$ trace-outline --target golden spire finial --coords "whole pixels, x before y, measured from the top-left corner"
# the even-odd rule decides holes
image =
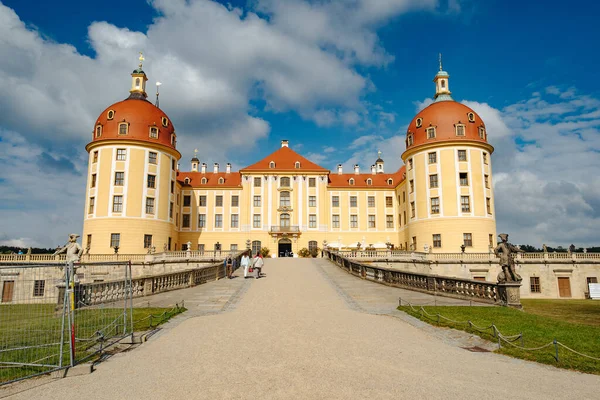
[[[442,65],[442,55],[443,54],[439,53],[439,70],[441,71],[443,70]]]
[[[377,155],[378,153],[378,157],[380,160],[382,153],[379,149],[378,151]]]
[[[142,69],[142,67],[143,61],[146,59],[143,56],[143,54],[140,50],[139,55],[139,68]]]
[[[196,149],[198,148],[194,149],[194,157],[196,157],[197,159],[198,149]]]

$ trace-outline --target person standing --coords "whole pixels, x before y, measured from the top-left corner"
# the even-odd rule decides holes
[[[250,264],[250,258],[247,252],[245,252],[242,257],[241,259],[240,266],[243,268],[244,272],[244,278],[247,278],[249,266]]]
[[[231,257],[229,257],[227,258],[226,269],[227,277],[228,279],[232,279],[233,265]]]
[[[253,261],[253,268],[256,269],[256,275],[255,279],[259,279],[260,275],[261,275],[262,267],[264,266],[264,262],[262,256],[258,251]]]

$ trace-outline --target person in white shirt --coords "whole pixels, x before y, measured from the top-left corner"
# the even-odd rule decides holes
[[[258,253],[257,251],[256,255],[253,260],[253,267],[256,271],[256,275],[255,279],[257,279],[261,276],[261,272],[263,265],[264,267],[264,262],[262,256],[259,251]]]
[[[244,253],[241,259],[240,264],[244,271],[244,278],[247,278],[249,266],[250,266],[250,258],[247,252],[245,253]]]

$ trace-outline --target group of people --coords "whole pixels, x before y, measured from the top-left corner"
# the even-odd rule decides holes
[[[262,269],[264,265],[264,261],[262,255],[258,251],[255,256],[255,257],[251,259],[248,252],[245,252],[241,258],[240,265],[243,269],[245,279],[254,274],[255,279],[259,279],[261,276]],[[226,275],[228,279],[232,279],[233,272],[236,266],[236,260],[229,257],[225,260],[226,271]]]

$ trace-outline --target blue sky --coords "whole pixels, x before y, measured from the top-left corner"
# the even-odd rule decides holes
[[[144,50],[150,82],[161,81],[161,106],[174,122],[180,139],[183,169],[187,169],[194,147],[199,149],[202,162],[231,162],[239,169],[276,150],[281,139],[290,139],[291,147],[331,170],[340,162],[347,169],[355,162],[368,169],[380,148],[388,170],[400,167],[404,131],[414,114],[431,99],[438,52],[443,52],[444,68],[450,73],[452,96],[474,108],[487,123],[491,142],[496,148],[494,162],[498,230],[510,232],[512,241],[537,245],[598,245],[595,229],[600,219],[600,156],[600,82],[592,76],[599,60],[594,20],[600,10],[596,2],[540,2],[443,0],[322,0],[259,0],[219,3],[207,0],[142,0],[90,2],[58,1],[51,7],[41,7],[38,1],[0,0],[0,61],[0,86],[7,90],[0,100],[0,219],[0,243],[56,246],[69,231],[81,231],[86,157],[84,148],[97,115],[107,106],[127,96],[130,70],[136,65],[137,51]],[[44,196],[25,185],[40,185]]]

